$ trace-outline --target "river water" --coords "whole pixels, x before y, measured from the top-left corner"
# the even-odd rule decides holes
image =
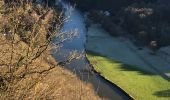
[[[65,16],[68,17],[68,21],[65,22],[62,28],[62,31],[68,31],[66,32],[74,31],[78,31],[79,34],[71,40],[65,41],[59,52],[61,53],[55,53],[54,56],[55,57],[57,61],[61,61],[65,59],[69,54],[70,52],[75,51],[75,50],[84,55],[85,55],[85,48],[84,44],[86,43],[86,34],[87,32],[85,27],[84,18],[82,13],[76,9],[73,9],[73,6],[72,6],[65,2],[60,3],[62,4]],[[66,65],[65,68],[68,69],[74,73],[83,81],[88,83],[92,85],[95,91],[101,98],[105,98],[111,100],[129,100],[130,98],[123,92],[118,88],[107,81],[100,76],[99,74],[95,73],[92,74],[90,70],[91,69],[87,60],[84,56],[83,58],[75,61],[73,61],[69,64]]]

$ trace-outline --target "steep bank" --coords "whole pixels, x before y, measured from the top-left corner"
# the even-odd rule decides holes
[[[91,86],[83,82],[79,79],[72,73],[64,68],[57,62],[54,59],[51,55],[50,51],[53,46],[50,41],[54,35],[59,35],[58,31],[56,31],[54,25],[60,25],[61,19],[56,19],[53,17],[59,18],[58,13],[49,8],[44,8],[43,6],[39,5],[32,4],[31,2],[15,2],[7,4],[4,4],[2,0],[0,2],[0,33],[0,95],[0,100],[13,99],[17,99],[15,100],[22,99],[26,100],[33,99],[45,99],[76,100],[84,99],[86,100],[90,99],[97,100],[101,99],[96,95]]]
[[[26,100],[33,99],[43,99],[62,100],[81,100],[79,99],[88,100],[92,99],[95,100],[100,100],[100,99],[94,91],[92,86],[83,82],[79,79],[78,79],[76,75],[75,75],[71,72],[63,68],[60,67],[62,66],[57,66],[54,68],[49,70],[49,68],[52,66],[48,63],[54,62],[55,64],[55,60],[48,54],[44,54],[44,55],[39,58],[41,59],[37,59],[31,67],[30,65],[29,67],[32,68],[32,71],[38,71],[35,73],[31,73],[33,74],[26,75],[24,79],[18,80],[13,84],[10,84],[10,88],[6,91],[3,92],[2,90],[0,93],[0,98],[1,100],[12,99],[17,99],[15,100],[22,99]],[[42,73],[37,73],[42,71],[44,70],[48,70]],[[5,70],[0,70],[3,71]]]
[[[83,14],[78,10],[77,9],[73,9],[74,7],[70,5],[66,2],[62,2],[63,8],[65,12],[65,17],[68,18],[68,21],[64,23],[62,30],[63,31],[74,31],[76,28],[76,32],[80,33],[70,41],[65,41],[64,44],[65,44],[61,49],[62,52],[58,53],[60,54],[54,54],[56,58],[56,59],[61,60],[67,58],[69,55],[70,51],[76,51],[83,56],[82,58],[72,62],[66,66],[63,67],[70,70],[74,73],[82,80],[92,85],[95,91],[100,97],[109,99],[110,100],[114,99],[119,100],[129,100],[130,98],[124,92],[120,91],[120,89],[111,84],[99,75],[95,73],[92,74],[91,71],[91,67],[87,61],[85,55],[85,50],[84,46],[86,42],[86,32],[84,18]]]
[[[83,82],[75,75],[71,72],[65,69],[60,66],[56,66],[55,68],[49,70],[50,66],[51,68],[51,63],[56,63],[53,57],[49,55],[49,53],[45,54],[44,54],[31,65],[33,66],[29,66],[30,68],[33,72],[35,71],[37,72],[27,75],[26,75],[24,79],[17,80],[14,84],[10,84],[10,86],[8,90],[3,92],[2,90],[0,93],[0,98],[1,100],[12,99],[22,99],[26,100],[33,99],[43,99],[62,100],[81,100],[79,99],[88,100],[92,99],[95,100],[100,100],[100,99],[94,91],[92,86]],[[45,70],[47,70],[46,71],[42,73],[37,73],[43,71]],[[5,71],[1,69],[1,73],[3,71]],[[49,63],[50,61],[50,65]]]

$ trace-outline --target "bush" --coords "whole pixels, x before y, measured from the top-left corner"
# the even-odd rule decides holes
[[[41,74],[54,68],[58,65],[67,63],[73,59],[76,59],[75,54],[71,56],[72,57],[67,60],[62,62],[58,62],[57,64],[51,63],[55,65],[48,64],[50,65],[49,67],[44,69],[39,67],[38,66],[38,70],[36,69],[34,64],[37,60],[38,59],[40,60],[42,56],[48,53],[51,49],[55,48],[57,51],[64,41],[72,37],[76,33],[72,32],[67,35],[60,32],[60,28],[63,22],[62,15],[63,17],[63,15],[54,11],[53,9],[49,8],[39,5],[35,5],[31,2],[23,2],[25,1],[15,2],[12,1],[5,4],[1,5],[0,10],[0,88],[1,90],[5,90],[9,87],[14,83],[18,82],[22,79],[26,77],[26,75],[31,75],[29,74],[37,73]],[[54,37],[59,40],[56,44],[52,43],[52,40]]]

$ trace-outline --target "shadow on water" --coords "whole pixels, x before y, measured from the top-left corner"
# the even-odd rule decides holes
[[[119,88],[115,86],[100,76],[99,74],[95,73],[91,73],[90,65],[89,64],[86,58],[84,56],[84,58],[74,61],[73,61],[69,64],[63,67],[71,71],[76,74],[79,79],[83,81],[91,84],[96,92],[100,97],[105,98],[112,100],[130,100],[131,98],[124,92]],[[82,53],[84,51],[84,47],[86,35],[84,20],[83,16],[78,10],[74,10],[71,15],[69,20],[71,21],[64,23],[63,30],[64,31],[71,31],[75,29],[78,29],[80,34],[79,35],[79,36],[75,38],[70,42],[71,41],[64,42],[63,46],[59,52],[57,52],[53,53],[54,58],[59,62],[63,59],[65,59],[69,54],[71,52],[75,50],[76,50],[80,53]],[[73,8],[73,7],[64,2],[61,4],[63,4],[65,12],[65,15],[69,14],[69,8]],[[54,6],[54,4],[55,0],[45,0],[48,1],[49,1],[48,6]],[[38,3],[43,3],[44,0],[34,0]],[[82,54],[85,55],[85,52]],[[46,2],[45,1],[45,4],[46,6]],[[56,40],[52,41],[55,42],[55,41]]]
[[[128,94],[127,94],[118,87],[112,83],[106,80],[97,73],[92,72],[90,68],[91,67],[87,61],[86,58],[84,58],[82,59],[76,60],[71,62],[71,63],[64,66],[62,67],[69,70],[77,76],[78,78],[86,83],[90,83],[93,87],[93,88],[98,95],[102,98],[105,98],[111,100],[115,99],[116,100],[128,100],[133,99],[129,97]],[[55,54],[54,58],[58,59],[58,56],[55,56],[58,54]]]
[[[155,92],[154,95],[158,97],[168,97],[169,99],[170,95],[170,88],[169,90],[159,91]]]
[[[128,100],[133,99],[123,91],[119,88],[112,84],[96,73],[91,73],[91,68],[88,61],[87,61],[86,57],[82,57],[83,58],[75,61],[73,61],[71,62],[65,66],[62,66],[65,68],[76,74],[79,79],[87,83],[90,83],[93,87],[95,91],[101,98],[105,98],[111,100]],[[84,46],[86,39],[86,30],[83,15],[78,10],[74,9],[75,10],[71,12],[71,16],[69,10],[73,8],[72,6],[64,2],[62,2],[62,5],[65,12],[65,17],[69,16],[69,20],[63,24],[62,31],[66,31],[68,32],[78,28],[79,34],[76,38],[75,36],[72,41],[66,41],[63,43],[63,47],[60,48],[60,52],[59,50],[58,52],[53,54],[53,55],[58,62],[62,61],[68,57],[70,52],[75,51],[75,50],[79,52],[77,53],[81,53],[85,56],[84,47]],[[54,41],[55,43],[55,40]]]
[[[112,100],[128,100],[132,99],[123,91],[120,88],[106,80],[98,74],[96,73],[91,73],[91,67],[89,64],[89,63],[86,58],[83,58],[75,61],[73,61],[69,64],[65,66],[62,66],[65,68],[76,74],[79,79],[87,83],[90,83],[93,87],[96,92],[100,97],[105,98]],[[68,56],[69,52],[76,50],[78,50],[81,54],[83,50],[84,51],[84,45],[86,38],[85,34],[86,35],[85,27],[83,19],[83,17],[79,11],[75,10],[74,11],[70,17],[70,20],[73,20],[64,24],[63,29],[67,31],[73,30],[76,28],[78,28],[80,34],[79,35],[77,38],[73,39],[73,41],[69,42],[68,41],[63,44],[65,45],[61,48],[60,55],[59,53],[55,53],[54,56],[58,62],[59,61],[63,59],[63,57],[64,57]],[[134,71],[140,73],[138,74],[147,75],[156,75],[156,73],[151,73],[138,68],[134,66],[129,66],[125,64],[115,61],[116,63],[120,63],[122,67],[118,70],[125,71]],[[158,97],[170,97],[170,90],[167,90],[163,91],[159,91],[152,94]],[[64,3],[64,9],[67,17],[67,14],[68,10],[71,6],[66,3]],[[93,52],[92,52],[93,54],[100,55],[100,54]],[[91,52],[92,51],[88,51],[86,52]],[[85,52],[83,53],[84,54]]]

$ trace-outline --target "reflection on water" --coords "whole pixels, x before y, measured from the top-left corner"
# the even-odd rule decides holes
[[[86,54],[82,52],[84,52],[84,46],[86,39],[86,32],[84,20],[83,15],[79,11],[75,9],[71,6],[66,3],[62,2],[63,8],[65,11],[65,16],[69,17],[68,18],[68,21],[64,23],[64,25],[62,29],[62,31],[68,31],[66,32],[77,30],[79,34],[71,40],[68,40],[64,42],[64,44],[59,52],[54,54],[54,55],[58,62],[59,61],[66,59],[69,55],[69,53],[75,50],[76,50],[80,53]],[[103,98],[107,98],[113,100],[113,99],[118,100],[124,100],[129,98],[117,88],[102,78],[97,74],[91,74],[89,65],[85,57],[82,57],[84,58],[74,61],[64,67],[70,70],[74,73],[82,80],[88,83],[91,83],[93,86],[97,94]]]

